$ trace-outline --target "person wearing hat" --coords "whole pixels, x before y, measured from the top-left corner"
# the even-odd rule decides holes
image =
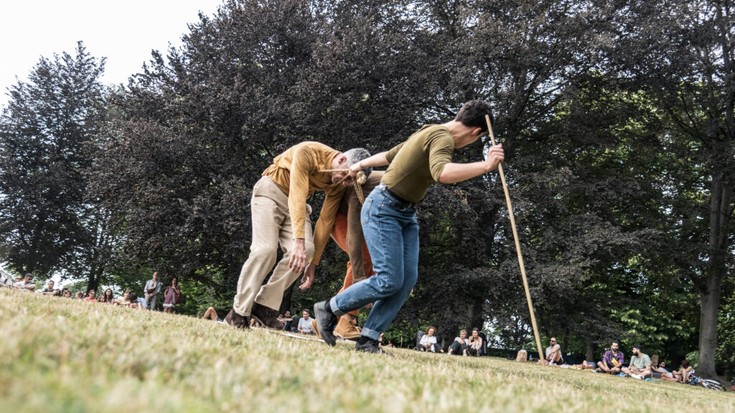
[[[652,373],[651,368],[651,360],[649,356],[641,351],[640,345],[636,345],[632,347],[632,354],[629,366],[622,368],[622,372],[626,374],[626,376],[632,377],[638,379],[644,379],[651,376]]]

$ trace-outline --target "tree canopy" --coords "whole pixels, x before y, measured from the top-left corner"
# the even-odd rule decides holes
[[[731,227],[735,137],[732,3],[712,0],[587,2],[561,0],[488,2],[479,0],[369,1],[226,0],[214,16],[201,15],[182,38],[182,46],[154,52],[149,63],[122,88],[106,90],[97,82],[105,61],[92,58],[80,43],[76,54],[42,58],[28,82],[13,87],[0,123],[0,252],[15,270],[48,274],[58,270],[87,280],[93,289],[102,280],[133,286],[154,267],[167,279],[177,275],[192,295],[185,310],[193,313],[213,304],[222,309],[230,307],[238,275],[250,245],[250,188],[276,155],[297,142],[316,140],[340,150],[363,146],[374,152],[390,149],[425,123],[450,121],[465,100],[486,99],[494,106],[494,131],[506,150],[505,169],[542,336],[558,336],[565,350],[596,358],[609,342],[639,343],[677,363],[691,351],[699,349],[699,373],[711,376],[733,370],[733,231]],[[417,328],[437,325],[440,338],[451,340],[460,328],[485,327],[494,346],[534,348],[501,184],[496,174],[458,184],[434,186],[420,207],[421,247],[419,282],[388,335],[395,342],[412,340]],[[306,292],[290,291],[285,306],[297,311],[338,291],[347,256],[330,244],[318,271],[317,286]],[[457,152],[458,162],[482,159],[488,140]],[[309,201],[318,214],[321,197]]]

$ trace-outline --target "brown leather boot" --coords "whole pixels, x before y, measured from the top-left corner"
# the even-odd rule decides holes
[[[321,338],[316,320],[314,319],[312,319],[311,324],[312,330],[317,337]]]
[[[246,316],[242,316],[237,313],[232,308],[225,318],[224,321],[228,324],[236,328],[243,329],[249,329],[250,319]]]
[[[264,327],[277,330],[283,330],[284,326],[283,322],[278,319],[278,311],[264,306],[257,303],[256,302],[253,306],[251,313],[251,318],[255,320],[259,324]]]
[[[361,334],[359,328],[352,323],[349,316],[343,314],[340,318],[334,331],[334,335],[342,338],[346,340],[351,340],[358,339]]]

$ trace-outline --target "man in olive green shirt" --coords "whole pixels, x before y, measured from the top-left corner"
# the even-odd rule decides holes
[[[632,355],[630,361],[629,367],[622,368],[622,372],[631,377],[638,379],[644,379],[652,375],[651,366],[651,360],[649,356],[641,351],[641,346],[636,345],[632,347]]]
[[[356,346],[356,351],[379,352],[378,338],[390,325],[414,286],[418,276],[419,239],[415,205],[423,199],[432,183],[455,183],[481,175],[496,169],[504,156],[502,145],[496,145],[489,148],[486,159],[478,162],[461,164],[452,162],[453,151],[476,141],[487,132],[486,115],[490,115],[490,106],[482,101],[471,101],[464,104],[453,120],[442,124],[425,126],[400,145],[356,163],[349,168],[354,172],[367,168],[389,165],[380,185],[371,192],[362,208],[361,217],[365,237],[376,274],[366,280],[356,283],[329,300],[315,304],[315,315],[320,333],[327,344],[336,345],[336,340],[333,334],[336,323],[336,317],[369,304],[373,304]]]
[[[251,207],[253,233],[249,257],[242,267],[232,308],[225,320],[234,327],[247,328],[251,318],[263,326],[281,330],[284,324],[278,319],[278,311],[285,290],[303,273],[299,288],[308,289],[313,282],[315,271],[327,242],[346,187],[352,183],[352,177],[348,172],[349,166],[370,155],[366,150],[357,148],[343,153],[317,142],[301,142],[276,157],[253,188]],[[309,216],[311,209],[306,200],[316,191],[324,191],[326,195],[313,236]],[[279,245],[284,252],[283,258],[276,264]],[[262,283],[272,269],[272,274],[267,283]]]

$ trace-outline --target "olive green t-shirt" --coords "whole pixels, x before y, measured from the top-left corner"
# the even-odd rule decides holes
[[[385,155],[390,164],[384,176],[382,181],[391,191],[404,200],[414,203],[421,202],[429,188],[434,182],[438,182],[445,165],[451,162],[454,149],[454,142],[447,128],[440,125],[426,125],[412,135],[405,141],[389,150]]]

